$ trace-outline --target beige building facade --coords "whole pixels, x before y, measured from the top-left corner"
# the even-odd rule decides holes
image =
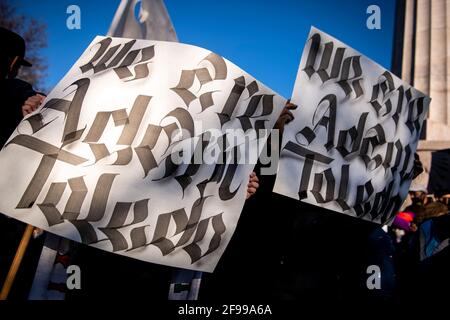
[[[425,173],[412,185],[428,185],[428,175],[431,165],[431,152],[450,148],[450,0],[397,0],[396,25],[394,44],[393,71],[420,91],[429,95],[432,99],[426,124],[418,148],[418,152],[425,168]]]

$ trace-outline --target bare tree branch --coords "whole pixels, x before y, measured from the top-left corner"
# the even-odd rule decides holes
[[[25,39],[26,45],[26,59],[32,63],[33,67],[22,67],[18,77],[30,83],[38,90],[45,92],[44,84],[44,80],[47,75],[47,71],[48,65],[41,53],[41,49],[47,47],[47,35],[46,31],[47,27],[45,23],[36,20],[17,13],[16,8],[9,0],[0,0],[0,26],[11,30],[19,34]]]

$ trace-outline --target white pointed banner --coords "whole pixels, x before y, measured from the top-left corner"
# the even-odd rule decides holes
[[[163,0],[122,0],[116,12],[107,34],[108,36],[141,39],[149,39],[153,40],[178,42],[177,36],[165,6]],[[139,15],[137,18],[135,14],[137,8],[139,8]]]
[[[340,41],[313,27],[303,52],[291,101],[299,106],[294,112],[295,120],[288,124],[284,130],[281,154],[274,191],[278,193],[338,212],[380,223],[387,223],[399,208],[407,194],[412,177],[414,156],[423,123],[428,111],[430,99],[379,65]]]
[[[96,37],[76,63],[52,91],[38,110],[23,120],[0,153],[1,193],[0,212],[58,235],[102,249],[146,261],[201,271],[213,271],[234,230],[244,203],[249,176],[267,137],[284,105],[285,100],[227,60],[205,49],[178,43],[103,37]]]

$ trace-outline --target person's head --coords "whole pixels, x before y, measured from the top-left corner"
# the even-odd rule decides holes
[[[0,40],[2,44],[2,49],[0,53],[0,79],[11,78],[15,78],[19,71],[21,66],[31,66],[31,63],[25,60],[25,42],[23,38],[19,35],[7,29],[0,27]]]
[[[437,201],[426,204],[427,205],[423,206],[423,210],[416,210],[415,213],[415,223],[420,224],[424,221],[428,219],[441,216],[447,214],[449,211],[448,207],[444,204],[438,201]],[[415,207],[419,207],[421,206],[417,206]]]
[[[416,231],[416,229],[414,225],[413,227],[413,222],[415,215],[415,213],[409,209],[414,209],[413,206],[409,206],[407,212],[406,210],[398,213],[395,217],[392,223],[392,228],[395,229],[403,230],[405,232],[412,232]]]
[[[410,190],[409,193],[412,203],[420,203],[424,204],[427,196],[427,194],[425,191],[421,190]]]

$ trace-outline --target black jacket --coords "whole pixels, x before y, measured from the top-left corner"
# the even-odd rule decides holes
[[[23,80],[17,79],[4,79],[0,81],[0,91],[2,115],[0,118],[0,145],[3,146],[23,118],[21,107],[28,98],[36,94],[31,85]]]

